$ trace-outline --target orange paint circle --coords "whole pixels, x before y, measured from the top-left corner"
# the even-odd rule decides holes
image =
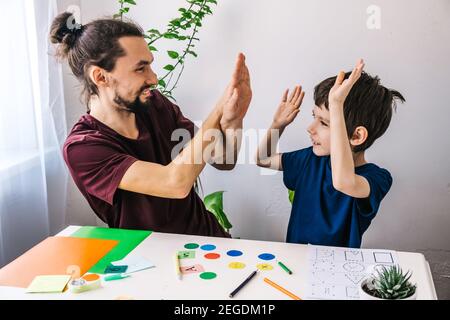
[[[101,278],[100,277],[100,276],[96,274],[89,274],[84,276],[81,278],[87,281],[95,281]]]
[[[207,259],[213,260],[218,259],[220,258],[220,254],[214,253],[208,253],[210,254],[206,254],[204,257]]]

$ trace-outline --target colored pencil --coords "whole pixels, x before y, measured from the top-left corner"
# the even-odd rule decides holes
[[[285,265],[282,262],[278,261],[277,261],[279,266],[285,271],[289,274],[292,275],[293,272]]]
[[[181,280],[182,279],[182,275],[181,271],[179,258],[178,253],[175,253],[174,260],[175,263],[176,273],[178,280]]]
[[[248,282],[257,274],[258,270],[256,270],[242,283],[228,296],[231,298],[233,298]]]
[[[302,300],[302,299],[275,283],[269,279],[268,278],[264,278],[264,280],[265,282],[273,287],[278,290],[295,300]]]

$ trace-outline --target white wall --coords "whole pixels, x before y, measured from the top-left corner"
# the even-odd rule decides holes
[[[66,223],[70,225],[96,225],[98,220],[85,199],[77,188],[71,177],[69,175],[67,193],[67,216]],[[81,104],[80,95],[80,87],[79,83],[73,75],[66,62],[63,66],[64,87],[65,93],[67,127],[69,132],[78,120],[86,111],[86,107]],[[81,4],[80,0],[57,0],[58,9],[59,13],[64,11],[71,6],[78,6],[81,10]]]
[[[309,146],[306,128],[311,120],[313,86],[325,78],[334,75],[342,68],[350,69],[358,57],[366,58],[368,73],[379,75],[386,86],[399,90],[407,99],[406,105],[400,105],[389,130],[368,152],[367,160],[389,169],[394,178],[394,184],[364,239],[364,247],[381,247],[401,250],[446,249],[450,247],[450,145],[449,137],[450,111],[447,86],[450,73],[450,19],[450,0],[423,1],[419,0],[378,1],[374,0],[318,1],[281,0],[276,2],[267,0],[219,0],[214,15],[208,18],[200,34],[201,42],[197,45],[198,59],[189,61],[176,95],[178,102],[185,114],[193,120],[202,120],[220,95],[230,76],[236,54],[240,51],[246,53],[252,76],[254,99],[245,124],[246,128],[265,129],[269,124],[284,89],[300,82],[308,93],[298,120],[284,134],[281,144],[281,151],[289,151]],[[276,241],[284,241],[290,210],[285,188],[282,183],[282,175],[262,176],[254,165],[241,165],[231,173],[222,173],[208,167],[202,175],[205,194],[226,189],[225,208],[234,226],[232,232],[234,237]],[[154,27],[162,28],[177,12],[184,0],[168,1],[139,1],[138,10],[132,10],[130,16],[147,29]],[[80,2],[83,22],[115,13],[118,8],[114,0],[59,1],[63,4]],[[72,183],[69,194],[70,222],[92,224],[93,215]],[[79,102],[73,79],[67,76],[66,86],[69,129],[86,109]],[[366,10],[371,4],[381,7],[381,30],[369,30],[366,25],[368,17]],[[156,70],[160,71],[166,61],[164,55],[156,54]],[[159,50],[164,53],[166,49],[162,43]],[[256,148],[251,146],[251,157]]]

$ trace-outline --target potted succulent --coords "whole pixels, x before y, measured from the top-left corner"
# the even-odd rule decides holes
[[[371,275],[361,282],[359,289],[360,299],[367,300],[416,300],[417,294],[417,286],[409,281],[411,277],[411,273],[409,271],[404,273],[400,267],[396,265],[387,267],[381,265],[381,269],[377,269],[375,274]]]

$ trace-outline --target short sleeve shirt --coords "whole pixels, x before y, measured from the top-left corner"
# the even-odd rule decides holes
[[[370,163],[355,168],[355,173],[366,178],[370,186],[370,196],[365,199],[354,198],[338,191],[333,187],[330,156],[319,157],[314,154],[311,148],[282,154],[283,177],[284,183],[290,190],[296,191],[288,227],[287,242],[330,246],[360,248],[363,234],[367,230],[378,211],[381,202],[392,186],[392,177],[387,170]]]
[[[179,145],[180,141],[171,137],[175,130],[184,129],[191,139],[194,134],[194,124],[182,114],[180,108],[171,102],[155,89],[151,96],[151,107],[136,113],[136,120],[139,131],[139,136],[137,140],[130,139],[121,135],[89,114],[82,116],[69,135],[63,147],[63,155],[73,180],[97,216],[111,227],[116,228],[148,230],[159,232],[224,237],[229,237],[217,221],[213,214],[206,210],[203,202],[193,188],[185,199],[166,199],[117,189],[123,177],[129,168],[137,161],[144,161],[167,165],[172,161],[172,153],[174,148]]]

